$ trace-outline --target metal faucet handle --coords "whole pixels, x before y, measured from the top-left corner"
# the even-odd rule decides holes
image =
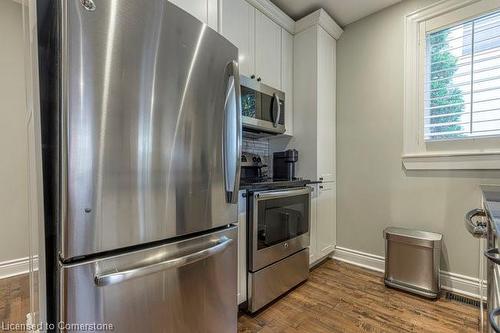
[[[487,234],[487,224],[486,220],[487,216],[485,211],[483,209],[475,208],[466,213],[465,218],[465,224],[466,228],[474,237],[479,238],[485,238]]]

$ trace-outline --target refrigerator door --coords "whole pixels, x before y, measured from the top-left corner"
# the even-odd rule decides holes
[[[237,269],[237,227],[233,226],[210,234],[158,247],[71,266],[63,266],[61,270],[62,292],[62,301],[59,320],[67,325],[91,323],[113,325],[115,332],[237,332],[237,301],[236,297]]]
[[[59,245],[62,258],[67,263],[72,258],[202,231],[237,222],[237,200],[241,143],[239,94],[238,49],[216,32],[166,0],[95,0],[91,1],[69,0],[61,1],[62,21],[62,140],[61,144],[62,176],[62,203]]]

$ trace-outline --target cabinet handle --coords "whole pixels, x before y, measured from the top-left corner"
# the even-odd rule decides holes
[[[260,76],[258,79],[257,77],[257,81],[260,82],[261,80]]]
[[[253,73],[250,78],[253,79],[255,79],[255,75]]]
[[[319,186],[319,189],[323,189],[324,187],[323,186]]]

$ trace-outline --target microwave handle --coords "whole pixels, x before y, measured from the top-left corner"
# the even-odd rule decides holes
[[[240,180],[240,166],[241,160],[242,138],[241,100],[240,80],[238,63],[233,60],[227,65],[226,69],[228,86],[227,87],[224,108],[224,126],[223,141],[224,163],[224,172],[225,186],[228,203],[238,203],[238,196]],[[230,100],[234,97],[234,103]]]
[[[281,115],[281,111],[280,100],[277,94],[275,93],[273,94],[274,100],[277,104],[277,114],[274,121],[273,126],[276,128],[278,125]]]

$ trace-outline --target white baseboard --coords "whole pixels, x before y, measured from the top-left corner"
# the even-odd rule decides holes
[[[380,272],[385,272],[385,258],[381,256],[376,255],[362,252],[337,246],[334,251],[332,257],[334,259],[375,271]]]
[[[26,258],[22,258],[1,262],[0,263],[0,279],[11,277],[23,274],[27,274],[29,271],[29,257],[24,257]],[[34,259],[34,270],[38,270],[38,261],[36,257]]]
[[[361,267],[378,272],[385,272],[385,257],[359,251],[341,247],[336,247],[332,257],[334,259]],[[442,270],[440,273],[441,287],[442,289],[478,299],[480,298],[479,285],[480,279]],[[483,288],[486,288],[486,282],[483,282]],[[486,294],[484,290],[482,294]]]

